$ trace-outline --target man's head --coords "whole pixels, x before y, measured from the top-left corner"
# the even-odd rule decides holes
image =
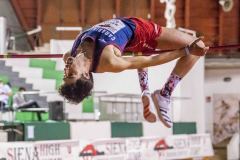
[[[68,57],[65,63],[66,63],[64,70],[64,79],[63,77],[64,83],[60,86],[59,90],[59,94],[65,98],[71,103],[76,103],[74,104],[80,103],[83,99],[91,94],[91,91],[93,87],[93,80],[92,73],[89,72],[91,64],[90,60],[85,57],[84,54],[79,54],[79,55],[74,58],[75,57]]]
[[[24,87],[19,87],[18,91],[21,92],[27,91],[26,90],[26,88]]]

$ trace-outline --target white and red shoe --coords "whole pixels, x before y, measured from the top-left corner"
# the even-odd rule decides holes
[[[152,92],[152,97],[155,107],[157,111],[158,116],[160,120],[166,127],[171,128],[173,124],[173,123],[170,116],[170,108],[171,100],[168,98],[161,96],[160,91],[161,90],[156,90],[156,92],[155,90],[153,94]]]
[[[154,113],[154,105],[152,101],[151,94],[149,91],[145,90],[145,92],[144,90],[141,96],[141,98],[143,105],[143,116],[145,120],[151,123],[156,122],[156,115]]]

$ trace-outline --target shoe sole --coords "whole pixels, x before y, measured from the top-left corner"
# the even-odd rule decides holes
[[[171,127],[164,119],[160,111],[160,107],[158,103],[157,98],[155,96],[156,93],[157,95],[156,90],[155,92],[151,94],[154,104],[155,108],[156,108],[157,114],[159,118],[159,119],[167,128],[171,128]]]
[[[151,123],[152,123],[156,122],[156,118],[157,119],[155,115],[155,114],[150,111],[150,103],[149,98],[151,97],[145,96],[143,94],[142,98],[143,108],[143,116],[145,120]],[[145,111],[148,110],[148,113],[145,114]]]

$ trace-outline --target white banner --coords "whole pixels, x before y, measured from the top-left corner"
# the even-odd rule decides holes
[[[150,160],[160,160],[158,159],[168,160],[189,158],[200,157],[212,156],[213,154],[212,144],[209,135],[205,134],[201,134],[199,135],[177,135],[171,136],[164,138],[155,137],[151,138],[118,138],[103,140],[98,140],[90,141],[82,140],[50,141],[28,142],[18,142],[0,143],[0,159],[3,160],[63,160],[67,159],[76,160]]]
[[[200,157],[213,156],[213,150],[211,140],[209,134],[201,134],[197,135],[176,135],[163,138],[155,137],[157,138],[138,138],[116,139],[102,140],[94,141],[88,144],[81,149],[79,156],[81,160],[95,160],[108,159],[115,160],[119,159],[124,160],[157,160],[161,159],[168,160],[188,158],[195,157]]]
[[[0,159],[3,160],[62,160],[69,159],[73,160],[77,159],[78,155],[79,141],[76,141],[69,140],[65,141],[49,141],[29,142],[18,142],[0,143]]]

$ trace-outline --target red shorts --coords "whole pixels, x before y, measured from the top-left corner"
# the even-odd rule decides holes
[[[124,51],[135,52],[141,52],[150,51],[154,50],[157,46],[157,43],[156,38],[160,36],[161,32],[161,26],[150,21],[145,20],[140,18],[128,18],[131,20],[135,23],[136,27],[134,32],[134,36],[132,40],[128,43]]]

